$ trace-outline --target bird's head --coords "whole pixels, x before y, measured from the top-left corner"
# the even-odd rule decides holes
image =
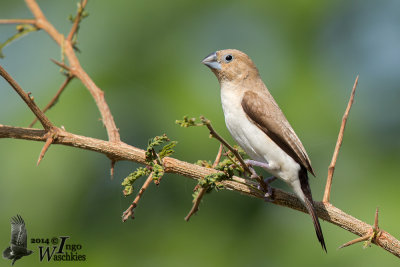
[[[244,53],[238,50],[232,49],[227,49],[225,50],[220,50],[212,53],[203,59],[202,63],[209,67],[217,77],[220,83],[227,82],[239,82],[247,79],[258,78],[259,74],[257,69],[255,65],[249,57]]]

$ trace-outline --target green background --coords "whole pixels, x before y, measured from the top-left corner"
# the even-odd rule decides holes
[[[205,115],[225,138],[232,141],[224,123],[216,77],[199,62],[212,51],[233,47],[242,50],[250,56],[258,67],[265,82],[306,147],[318,177],[310,179],[314,199],[321,200],[327,172],[342,118],[356,74],[360,74],[360,82],[346,131],[334,178],[331,201],[337,207],[372,225],[376,206],[380,208],[380,226],[394,236],[399,236],[399,211],[400,111],[400,47],[400,1],[183,1],[112,1],[89,1],[87,8],[89,15],[82,23],[78,38],[81,64],[105,94],[123,141],[144,149],[149,138],[166,132],[171,139],[179,141],[174,157],[190,162],[200,159],[214,159],[218,146],[216,141],[209,138],[205,128],[181,128],[173,123],[185,115],[195,116]],[[151,186],[135,211],[136,219],[122,223],[120,217],[133,198],[122,196],[121,180],[139,165],[129,162],[117,162],[114,180],[110,180],[108,159],[101,154],[57,145],[51,146],[40,166],[35,164],[43,143],[2,138],[0,142],[0,248],[5,248],[9,241],[9,218],[19,213],[26,220],[29,238],[71,235],[70,243],[81,244],[88,261],[67,265],[110,266],[292,266],[398,266],[398,258],[375,246],[364,250],[360,244],[337,251],[340,245],[356,237],[352,234],[328,223],[321,222],[329,254],[323,252],[317,240],[309,216],[228,191],[214,192],[206,196],[197,215],[188,223],[182,220],[191,207],[192,193],[195,181],[174,175],[166,175],[158,188]],[[60,48],[42,31],[32,33],[4,49],[5,58],[0,63],[43,108],[50,100],[64,79],[50,58],[60,59]],[[74,80],[48,115],[55,124],[77,134],[106,139],[106,132],[99,120],[100,115],[89,93],[78,80]],[[0,79],[0,124],[27,126],[33,118],[32,113],[7,83]],[[76,1],[39,0],[39,4],[50,21],[63,33],[68,33],[70,26],[67,16],[76,12]],[[1,0],[0,18],[32,18],[23,1]],[[17,266],[34,266],[39,264],[37,247],[29,243],[35,254],[16,262]],[[0,25],[0,42],[4,41],[16,31],[14,25]],[[0,259],[1,266],[11,263]],[[280,181],[274,186],[286,188]]]

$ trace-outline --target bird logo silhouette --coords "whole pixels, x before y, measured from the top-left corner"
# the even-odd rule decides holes
[[[27,256],[33,253],[33,251],[27,249],[27,233],[24,220],[20,215],[11,218],[11,239],[10,246],[6,248],[3,252],[3,258],[12,260],[12,265],[14,265],[15,261],[22,258],[23,256]]]

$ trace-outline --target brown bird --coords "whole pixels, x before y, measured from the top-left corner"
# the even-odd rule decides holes
[[[272,96],[263,82],[255,65],[245,53],[232,49],[216,51],[208,56],[201,62],[209,67],[216,76],[220,84],[221,90],[221,99],[226,125],[234,139],[252,159],[246,161],[249,165],[262,167],[270,173],[286,182],[304,204],[312,218],[318,240],[326,252],[326,247],[320,224],[316,214],[308,179],[307,171],[315,176],[310,160],[301,142]],[[270,196],[270,192],[265,195]]]

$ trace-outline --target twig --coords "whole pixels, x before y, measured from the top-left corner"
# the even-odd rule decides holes
[[[51,58],[50,60],[55,64],[64,69],[70,73],[71,73],[71,71],[70,67],[69,67],[63,63]],[[73,76],[72,73],[71,76]]]
[[[199,185],[196,185],[195,189],[194,187],[194,191],[199,190],[199,192],[195,199],[194,199],[192,208],[191,209],[187,216],[185,217],[185,221],[189,221],[189,220],[193,214],[194,215],[197,211],[203,197],[207,191],[209,187],[203,187],[199,189]],[[223,145],[224,144],[220,143],[219,149],[215,160],[212,166],[212,168],[214,168],[219,164],[222,154],[223,149]]]
[[[43,114],[44,113],[48,110],[54,106],[54,105],[58,100],[61,94],[69,83],[73,78],[73,76],[69,75],[68,75],[66,79],[63,83],[59,89],[56,94],[45,107],[43,110]],[[31,128],[36,123],[38,119],[36,117],[30,124],[28,127]]]
[[[349,101],[346,109],[342,119],[342,123],[340,129],[336,145],[331,162],[328,169],[328,173],[326,185],[323,200],[324,203],[329,203],[330,199],[330,195],[332,182],[332,179],[334,172],[337,159],[341,145],[342,145],[344,132],[349,112],[351,108],[354,101],[354,97],[356,88],[358,83],[358,80],[359,76],[357,76],[354,83]]]
[[[1,65],[0,67],[0,74],[13,88],[20,96],[32,111],[41,123],[45,130],[49,130],[54,126],[46,116],[35,103],[32,97],[22,89],[19,85],[5,70]]]
[[[234,148],[221,137],[213,128],[210,121],[203,116],[200,116],[200,118],[209,130],[211,135],[218,140],[227,148],[233,153],[240,163],[242,167],[247,173],[251,174],[251,172],[246,164],[243,159],[238,152],[238,150]]]
[[[212,166],[212,168],[214,168],[219,164],[222,154],[223,147],[222,142],[219,147],[219,149],[215,160]]]
[[[237,149],[234,148],[221,137],[213,128],[210,121],[203,116],[200,116],[200,118],[205,125],[206,125],[209,130],[211,135],[218,140],[233,153],[240,163],[244,171],[251,175],[252,175],[252,173],[249,168],[240,155]],[[261,177],[257,175],[258,176],[254,178],[257,180],[264,192],[267,192],[268,188],[268,186]]]
[[[189,220],[193,214],[194,215],[198,210],[198,208],[203,197],[207,191],[208,189],[208,187],[202,187],[199,192],[190,211],[186,217],[185,216],[185,221],[189,221]]]
[[[35,19],[0,19],[0,24],[28,24],[35,25],[36,21]]]
[[[134,200],[127,210],[123,212],[122,219],[123,222],[125,222],[130,216],[133,220],[134,219],[134,215],[133,210],[136,208],[139,201],[145,191],[151,183],[153,179],[153,177],[152,179],[153,173],[150,173],[150,174],[142,186],[139,192]]]
[[[87,3],[87,0],[81,0],[81,1],[78,5],[78,11],[76,16],[72,27],[68,35],[67,40],[71,42],[73,37],[77,32],[79,25],[79,24],[81,20],[82,14]]]
[[[31,32],[39,30],[39,28],[29,24],[21,24],[16,27],[17,31],[15,34],[10,37],[4,42],[0,43],[0,58],[4,58],[2,51],[5,47],[9,45],[16,40],[23,37],[24,36]]]

